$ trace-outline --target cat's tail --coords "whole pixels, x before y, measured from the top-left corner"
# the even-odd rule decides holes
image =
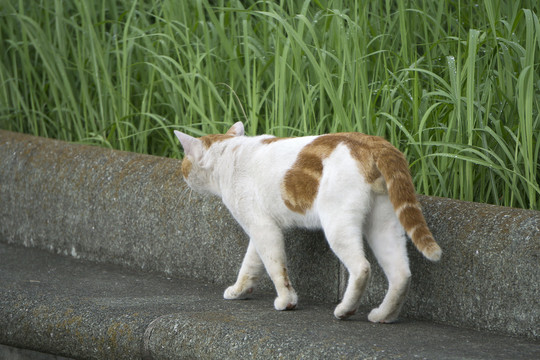
[[[439,261],[443,252],[434,239],[433,235],[429,229],[422,213],[420,205],[416,197],[414,186],[409,170],[407,161],[404,155],[398,150],[393,147],[386,147],[380,152],[376,158],[375,163],[380,172],[384,176],[389,197],[395,212],[400,222],[416,247],[426,258],[432,261]]]

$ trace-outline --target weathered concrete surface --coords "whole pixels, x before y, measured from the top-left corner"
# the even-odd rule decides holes
[[[334,320],[331,303],[305,300],[297,311],[279,312],[272,309],[274,294],[261,292],[248,301],[226,301],[221,298],[222,287],[190,280],[172,279],[161,274],[136,271],[115,265],[89,262],[36,249],[0,243],[0,343],[80,359],[175,359],[194,358],[217,359],[239,358],[260,359],[276,358],[337,359],[535,359],[540,357],[540,342],[463,329],[405,318],[396,325],[371,324],[365,318],[368,309],[361,308],[362,315],[349,321]]]
[[[212,197],[191,193],[183,181],[178,160],[149,156],[94,147],[77,145],[0,130],[0,241],[38,247],[80,258],[110,262],[150,270],[162,271],[170,275],[191,277],[230,286],[235,281],[248,241],[247,237],[220,201]],[[339,264],[321,234],[294,231],[289,234],[295,240],[288,243],[292,277],[301,296],[335,301],[338,296],[337,276]],[[262,288],[271,289],[270,281],[265,278]],[[308,261],[294,254],[306,254]]]
[[[218,199],[189,192],[181,178],[179,161],[66,143],[0,131],[0,242],[16,243],[88,259],[162,272],[171,276],[189,277],[223,285],[233,283],[247,244],[246,237]],[[411,247],[412,288],[403,311],[405,315],[445,323],[535,338],[539,337],[540,310],[538,304],[539,295],[540,212],[521,210],[435,198],[421,197],[427,220],[444,252],[442,262],[434,264],[424,259]],[[289,260],[292,280],[302,299],[313,298],[331,303],[337,300],[344,282],[345,273],[329,249],[321,233],[296,230],[287,234]],[[371,286],[363,303],[373,306],[382,300],[386,284],[379,271],[375,271]],[[262,288],[272,289],[267,280]]]
[[[11,360],[74,360],[71,358],[69,358],[51,354],[25,349],[18,348],[0,344],[0,359]]]

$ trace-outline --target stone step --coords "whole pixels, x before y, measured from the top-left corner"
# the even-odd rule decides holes
[[[78,258],[160,272],[172,277],[184,277],[219,285],[222,290],[234,282],[247,245],[247,238],[218,198],[191,193],[181,178],[180,162],[176,160],[74,144],[4,131],[0,131],[0,242],[35,247]],[[427,262],[411,245],[412,286],[402,313],[406,317],[530,338],[538,340],[540,319],[539,298],[540,212],[428,197],[420,197],[428,223],[443,251],[443,259],[438,263]],[[328,247],[321,232],[294,230],[286,233],[291,278],[302,302],[310,299],[333,305],[340,297],[347,275]],[[383,298],[387,283],[375,264],[372,280],[363,302],[364,306],[376,306]],[[261,286],[262,290],[272,290],[270,282],[266,279]]]

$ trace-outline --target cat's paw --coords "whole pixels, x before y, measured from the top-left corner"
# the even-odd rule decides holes
[[[393,314],[388,314],[380,309],[376,308],[371,311],[368,316],[368,320],[371,322],[378,323],[391,323],[397,320],[397,316]]]
[[[230,300],[241,299],[245,299],[248,295],[252,293],[253,289],[254,288],[249,288],[243,291],[239,291],[236,286],[235,287],[234,285],[227,288],[224,293],[224,299]]]
[[[352,309],[349,307],[344,305],[344,304],[340,304],[335,308],[334,315],[337,319],[344,320],[353,315],[356,313],[356,309]]]
[[[275,309],[280,311],[285,310],[292,310],[296,308],[298,300],[297,294],[296,293],[292,293],[287,296],[279,297],[275,298],[274,305]]]

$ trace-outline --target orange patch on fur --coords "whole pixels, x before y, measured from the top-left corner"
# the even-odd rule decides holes
[[[288,171],[284,179],[282,186],[282,197],[286,206],[293,211],[304,214],[311,207],[318,190],[319,182],[319,177],[315,177],[305,172],[301,169],[295,169],[293,168]]]
[[[207,135],[200,138],[199,139],[203,144],[206,149],[210,148],[212,144],[229,139],[233,138],[234,136],[233,135],[223,134],[214,134],[212,135]]]
[[[286,267],[282,269],[282,274],[284,282],[284,286],[288,289],[291,290],[292,288],[292,284],[291,286],[290,281]]]
[[[420,230],[421,232],[422,228],[416,226],[421,223],[423,219],[423,216],[420,209],[415,206],[409,206],[404,208],[399,215],[399,219],[401,223],[405,229],[411,231],[415,228],[414,235],[415,237],[420,234]]]
[[[320,144],[319,137],[302,149],[291,169],[289,169],[285,175],[282,185],[282,197],[286,206],[293,211],[304,214],[311,207],[318,191],[319,183],[323,168],[322,162],[326,146]]]
[[[187,179],[190,172],[192,168],[192,163],[188,158],[184,158],[181,165],[181,170],[184,177],[185,178]]]
[[[269,144],[282,140],[289,139],[291,138],[285,137],[272,137],[270,138],[266,138],[262,140],[261,139],[261,143],[265,144]]]

